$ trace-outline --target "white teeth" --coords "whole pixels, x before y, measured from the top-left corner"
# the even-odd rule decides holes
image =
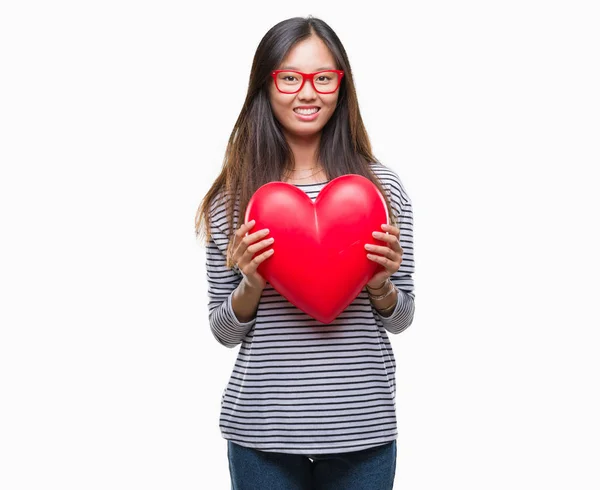
[[[319,109],[318,108],[306,109],[301,109],[298,108],[294,109],[294,112],[304,115],[308,115],[316,113]]]

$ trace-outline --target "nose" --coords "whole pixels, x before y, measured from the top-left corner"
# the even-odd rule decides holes
[[[305,81],[304,85],[298,94],[298,98],[305,100],[311,100],[315,98],[316,98],[317,93],[314,88],[312,84],[310,79],[306,78]]]

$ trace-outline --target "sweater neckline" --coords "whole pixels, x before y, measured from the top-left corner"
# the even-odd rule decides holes
[[[321,182],[306,184],[292,184],[292,185],[304,187],[307,186],[311,186],[327,184],[327,183],[331,181],[325,181]]]

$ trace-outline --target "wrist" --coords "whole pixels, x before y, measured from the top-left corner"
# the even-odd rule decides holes
[[[382,300],[386,298],[395,291],[395,286],[391,282],[390,280],[388,289],[387,290],[379,292],[375,294],[371,294],[371,292],[367,291],[368,296],[371,300],[378,301]]]
[[[366,285],[368,292],[379,293],[385,288],[389,285],[387,284],[390,283],[390,279],[388,278],[382,283],[376,287],[369,286],[369,284]]]
[[[243,277],[240,283],[242,290],[250,294],[252,294],[261,295],[263,290],[264,290],[264,286],[258,285],[251,283],[247,276],[243,275]]]
[[[391,315],[395,309],[398,301],[398,291],[392,282],[391,284],[391,288],[386,292],[378,296],[368,295],[372,305],[378,312],[382,316],[386,317]]]

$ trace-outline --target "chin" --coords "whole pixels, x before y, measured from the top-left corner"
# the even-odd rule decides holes
[[[311,136],[320,133],[322,129],[322,127],[317,127],[319,128],[303,128],[305,129],[299,128],[301,129],[294,128],[290,131],[289,132],[298,136]]]
[[[297,121],[293,121],[293,123],[288,127],[292,130],[299,132],[311,133],[313,132],[320,131],[324,126],[320,120],[317,124],[313,123],[309,123]]]

